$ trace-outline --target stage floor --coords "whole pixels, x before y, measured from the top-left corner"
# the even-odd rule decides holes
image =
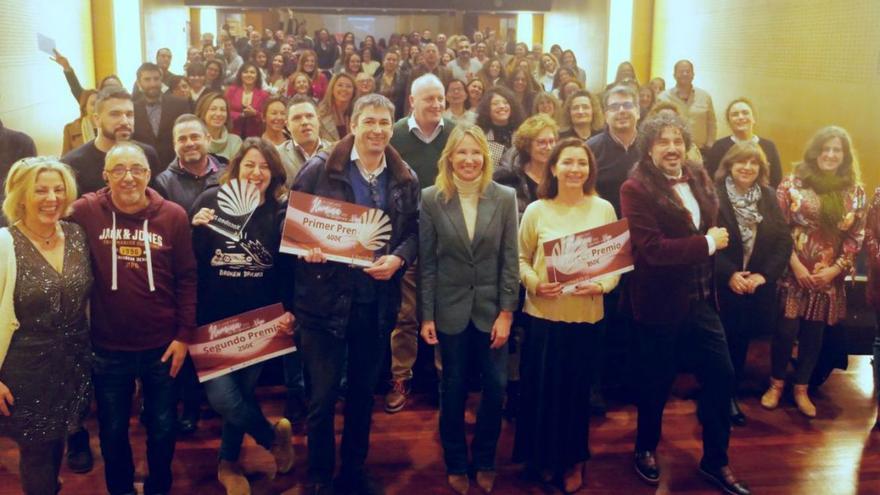
[[[869,356],[851,356],[848,371],[836,371],[814,397],[820,416],[810,422],[798,413],[788,393],[778,411],[765,411],[758,402],[767,372],[767,342],[757,342],[750,353],[750,377],[744,384],[742,406],[749,419],[748,426],[733,428],[730,449],[731,467],[758,494],[819,494],[823,495],[880,494],[880,432],[870,433],[876,412]],[[663,472],[658,490],[643,484],[633,472],[632,456],[636,417],[635,406],[612,402],[606,418],[593,418],[590,438],[592,454],[582,494],[708,494],[719,493],[695,473],[700,456],[700,430],[693,401],[683,399],[694,386],[686,375],[676,385],[675,392],[665,411],[664,438],[658,451]],[[385,485],[388,495],[415,495],[449,494],[437,429],[438,414],[427,394],[417,394],[404,411],[390,416],[381,410],[381,396],[377,396],[368,466],[372,474]],[[178,441],[174,465],[174,494],[222,495],[224,491],[216,480],[216,456],[220,435],[220,421],[215,418],[201,421],[199,431]],[[247,438],[243,451],[243,462],[252,479],[253,495],[282,493],[292,495],[299,494],[305,478],[306,439],[296,436],[297,467],[290,474],[270,479],[274,464],[270,455]],[[499,447],[499,473],[495,493],[503,495],[561,493],[526,481],[521,476],[521,466],[509,463],[515,425],[505,422]],[[94,471],[80,476],[62,468],[63,495],[104,494],[103,463],[100,459],[95,419],[88,420],[93,450],[98,454]],[[0,495],[21,494],[17,470],[18,454],[11,441],[0,438]],[[131,423],[136,468],[140,478],[145,470],[144,430],[133,415]],[[264,410],[274,421],[282,411],[282,390],[276,386],[261,390]],[[473,394],[469,403],[468,421],[472,426],[478,396]],[[337,433],[341,432],[341,418],[337,415]],[[470,493],[480,493],[474,483]]]

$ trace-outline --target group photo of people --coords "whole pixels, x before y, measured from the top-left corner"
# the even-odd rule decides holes
[[[605,88],[587,88],[587,71],[570,46],[531,46],[486,28],[467,33],[376,33],[362,37],[317,26],[233,29],[224,24],[215,36],[206,32],[184,55],[163,47],[137,69],[131,89],[112,73],[86,89],[60,45],[46,63],[69,87],[79,117],[64,127],[61,156],[40,155],[28,135],[0,126],[2,209],[0,236],[0,435],[14,441],[21,494],[65,494],[65,480],[97,472],[91,494],[261,493],[244,459],[259,454],[274,464],[270,477],[299,476],[288,494],[386,494],[385,483],[370,470],[372,418],[420,407],[446,476],[393,493],[590,493],[592,425],[603,416],[629,410],[633,418],[615,448],[628,453],[624,471],[651,493],[668,477],[694,477],[707,493],[750,495],[755,471],[741,469],[735,439],[752,426],[750,409],[811,421],[831,413],[827,400],[816,400],[815,379],[828,329],[846,320],[854,277],[867,274],[867,308],[880,309],[880,188],[871,191],[862,180],[857,146],[847,129],[832,122],[811,131],[799,156],[781,157],[772,137],[757,132],[760,109],[747,94],[722,102],[698,84],[700,67],[685,58],[662,70],[672,75],[640,81],[633,63],[623,61]],[[363,264],[336,255],[326,244],[290,251],[295,196],[380,214],[388,226]],[[208,359],[190,352],[226,327],[217,323],[271,307],[282,354],[204,377]],[[665,409],[680,373],[696,377],[694,439],[702,447],[689,472],[664,468],[679,450],[661,448]],[[616,225],[625,225],[627,267],[569,281],[558,274],[586,270],[598,250],[565,244]],[[174,475],[187,442],[208,437],[218,440],[198,451],[210,472],[182,487]],[[757,358],[770,370],[757,396],[742,386]],[[762,338],[770,351],[750,355],[750,343]],[[225,357],[248,353],[240,348],[208,350]],[[275,393],[269,401],[263,387],[271,373]],[[186,58],[181,75],[169,68],[177,57]],[[518,476],[498,467],[515,464]],[[602,482],[614,494],[614,478]]]

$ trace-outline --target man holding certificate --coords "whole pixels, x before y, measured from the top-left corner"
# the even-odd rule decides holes
[[[374,94],[361,97],[354,106],[351,122],[351,134],[340,140],[329,153],[322,152],[308,162],[297,178],[292,191],[377,209],[389,216],[391,226],[390,241],[376,252],[376,259],[369,267],[361,268],[338,262],[329,262],[321,248],[313,248],[295,264],[294,313],[297,318],[305,366],[312,380],[308,419],[308,432],[310,493],[328,493],[335,466],[334,413],[341,373],[347,371],[347,390],[345,394],[345,424],[343,433],[340,475],[335,487],[335,493],[382,493],[365,475],[364,466],[368,450],[373,396],[387,344],[387,335],[395,323],[400,301],[400,279],[405,267],[415,260],[418,249],[418,209],[420,190],[416,175],[389,144],[392,133],[394,106],[385,96]],[[342,364],[347,353],[347,370]]]

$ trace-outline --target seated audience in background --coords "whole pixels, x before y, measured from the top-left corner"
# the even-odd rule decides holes
[[[419,259],[421,314],[421,337],[430,345],[439,345],[443,370],[441,375],[439,428],[449,486],[461,495],[468,492],[468,472],[471,465],[476,472],[477,485],[487,494],[493,490],[496,475],[495,462],[497,444],[501,429],[501,415],[507,371],[508,349],[507,343],[518,300],[517,215],[515,191],[492,181],[492,165],[486,138],[478,126],[464,125],[453,130],[440,158],[436,183],[424,190],[419,211]],[[468,393],[468,363],[475,363],[480,371],[482,390],[475,432],[469,450],[466,438],[464,414]]]
[[[496,86],[489,89],[483,96],[477,109],[477,123],[487,136],[494,167],[500,160],[503,154],[511,147],[513,133],[519,126],[523,119],[522,108],[511,91],[502,86]]]
[[[205,86],[207,91],[214,92],[223,92],[225,67],[224,63],[218,59],[205,61]]]
[[[652,88],[647,83],[638,87],[639,104],[641,120],[647,116],[656,102],[656,96]]]
[[[77,194],[76,183],[70,168],[51,157],[22,158],[15,162],[4,179],[3,213],[12,226],[0,229],[0,435],[11,438],[17,444],[20,456],[18,467],[22,489],[24,494],[55,494],[61,489],[59,475],[66,437],[78,429],[91,400],[92,351],[87,316],[87,304],[93,281],[87,242],[82,227],[64,220]]]
[[[190,90],[190,94],[186,96],[189,99],[191,107],[194,112],[197,107],[200,97],[207,92],[206,77],[206,70],[204,65],[200,62],[193,62],[186,67],[186,77]]]
[[[726,228],[730,237],[728,248],[718,252],[715,258],[715,279],[720,311],[737,384],[743,379],[750,338],[757,336],[774,334],[778,317],[776,301],[777,281],[786,269],[792,250],[792,241],[789,229],[779,208],[774,188],[769,187],[768,178],[770,174],[766,157],[761,148],[751,142],[736,143],[724,156],[715,175],[716,190],[719,201],[719,227]],[[729,408],[732,424],[742,426],[747,420],[736,400],[736,387]]]
[[[209,137],[208,152],[222,157],[229,161],[237,153],[242,141],[240,137],[228,131],[230,120],[227,101],[222,93],[212,92],[203,95],[196,110],[196,114],[206,125]]]
[[[277,95],[284,96],[287,88],[287,78],[284,69],[284,57],[280,54],[276,54],[271,57],[271,62],[265,81],[265,89],[272,95]]]
[[[97,91],[89,89],[82,92],[80,96],[80,116],[73,121],[65,125],[63,134],[62,155],[63,155],[89,141],[93,140],[96,135],[95,112],[95,102],[97,98]]]
[[[494,171],[494,180],[499,183],[513,188],[517,191],[518,207],[520,215],[524,212],[527,205],[538,199],[537,191],[544,178],[550,156],[559,138],[557,124],[546,115],[538,114],[527,118],[515,132],[512,141],[513,147],[503,156],[501,161]]]
[[[150,169],[142,149],[134,143],[120,141],[107,152],[103,174],[108,186],[95,193],[87,193],[74,203],[72,217],[86,232],[95,282],[91,298],[91,338],[95,355],[93,376],[106,485],[108,493],[134,493],[134,467],[129,437],[131,408],[136,379],[142,383],[144,405],[141,419],[146,426],[147,462],[150,470],[144,482],[145,493],[169,493],[172,485],[171,465],[175,446],[175,378],[187,354],[187,344],[195,327],[197,275],[187,214],[180,206],[164,199],[147,185],[150,180]],[[118,255],[119,248],[127,248],[124,261]]]
[[[461,79],[452,78],[446,85],[446,103],[447,107],[443,115],[457,124],[474,124],[477,116],[473,110],[467,109],[466,104],[468,96],[465,83]]]
[[[355,79],[346,73],[340,73],[333,76],[329,84],[325,95],[318,105],[318,113],[321,125],[320,134],[322,138],[335,143],[348,134],[351,114],[353,109],[355,88]]]
[[[775,189],[782,180],[782,168],[780,156],[774,143],[767,139],[757,136],[754,132],[754,127],[756,123],[756,114],[754,106],[750,100],[744,97],[740,97],[733,100],[728,106],[724,115],[733,134],[717,140],[705,156],[705,165],[709,173],[713,174],[718,167],[721,159],[735,143],[744,142],[752,142],[760,146],[767,158],[769,170],[769,185]]]
[[[406,84],[408,79],[407,75],[403,74],[400,65],[400,57],[399,53],[392,50],[387,50],[384,55],[382,66],[377,72],[375,77],[376,85],[375,83],[376,92],[385,96],[395,105],[395,121],[403,117],[404,108],[406,107],[405,100],[407,92]]]
[[[466,88],[468,96],[467,103],[467,108],[476,112],[485,90],[486,86],[484,82],[478,78],[468,81]]]
[[[234,82],[230,84],[225,93],[231,125],[231,132],[242,138],[257,137],[262,133],[263,127],[262,113],[265,103],[269,96],[267,92],[262,89],[262,77],[258,68],[251,62],[247,62],[241,65]]]
[[[542,113],[554,119],[555,120],[559,118],[562,104],[558,99],[550,93],[542,91],[535,95],[535,96],[531,110],[531,115]]]
[[[503,67],[502,62],[498,59],[493,58],[486,62],[482,67],[477,74],[477,78],[482,82],[484,88],[489,88],[496,85],[507,85],[507,79]],[[468,81],[472,80],[474,78],[470,78]]]
[[[761,399],[762,407],[776,409],[781,397],[795,339],[798,343],[798,357],[794,372],[794,400],[799,411],[808,418],[816,417],[817,411],[808,394],[810,380],[821,351],[825,328],[841,321],[846,315],[845,277],[854,271],[855,258],[861,248],[865,232],[867,205],[865,192],[859,180],[860,170],[850,135],[840,127],[830,126],[819,130],[811,139],[805,151],[803,161],[796,165],[793,174],[781,182],[776,192],[780,208],[791,231],[794,247],[786,274],[780,281],[778,295],[784,312],[771,345],[771,385]]]
[[[590,392],[598,335],[597,328],[603,322],[603,295],[617,286],[619,276],[615,275],[577,284],[571,292],[563,292],[563,285],[548,278],[544,242],[614,222],[617,218],[610,203],[596,195],[595,186],[598,170],[591,152],[582,140],[570,138],[561,141],[553,148],[538,193],[539,200],[530,204],[523,214],[519,238],[520,275],[527,292],[524,310],[530,317],[530,326],[523,344],[522,371],[522,397],[515,438],[514,459],[537,471],[545,483],[560,477],[566,494],[578,491],[583,483],[585,463],[589,458]]]
[[[278,247],[280,243],[278,211],[286,201],[287,195],[285,172],[275,147],[262,138],[247,138],[220,180],[220,187],[212,187],[200,195],[193,206],[193,248],[198,268],[197,325],[204,325],[283,301],[285,283],[278,271]],[[258,363],[205,382],[204,387],[208,400],[223,420],[217,477],[229,494],[248,493],[250,488],[239,460],[244,434],[250,435],[256,443],[272,453],[278,473],[286,473],[294,466],[291,423],[283,417],[274,426],[266,419],[253,393],[264,365]],[[206,226],[220,208],[223,187],[232,181],[255,188],[259,194],[259,204],[242,227],[241,239],[236,242]],[[286,312],[283,331],[293,334],[293,314]],[[224,258],[241,259],[246,262],[224,262]]]

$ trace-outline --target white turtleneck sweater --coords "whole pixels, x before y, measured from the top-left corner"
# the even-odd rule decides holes
[[[453,175],[454,184],[458,193],[469,239],[473,240],[479,199],[480,193],[479,189],[481,176],[471,181],[464,181],[454,174]]]

